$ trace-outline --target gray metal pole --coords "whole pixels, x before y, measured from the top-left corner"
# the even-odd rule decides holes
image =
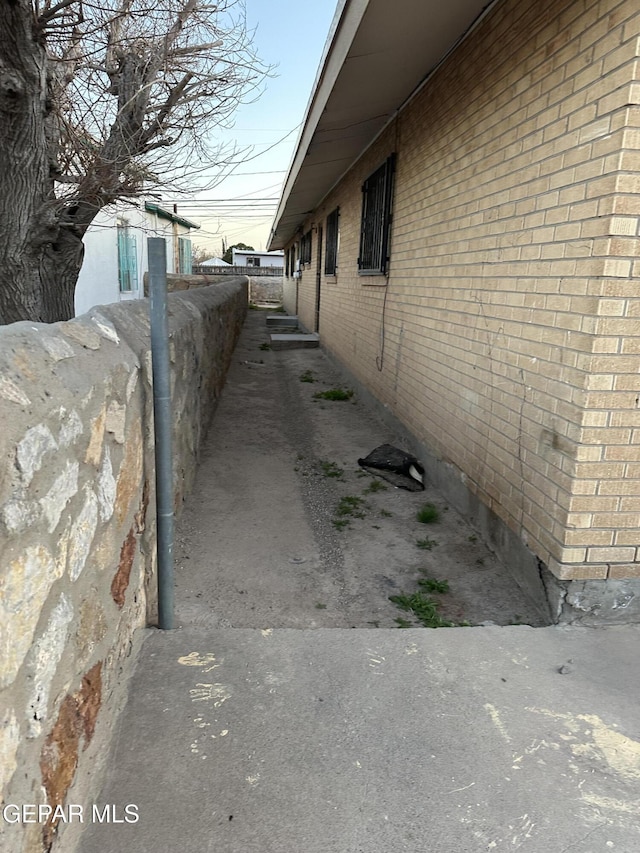
[[[172,413],[171,406],[169,344],[167,305],[166,246],[164,238],[147,238],[148,252],[152,361],[154,405],[157,527],[158,613],[160,629],[169,630],[174,628],[173,527]]]

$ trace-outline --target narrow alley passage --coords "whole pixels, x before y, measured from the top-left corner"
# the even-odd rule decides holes
[[[198,479],[178,525],[176,556],[177,631],[146,629],[96,803],[113,805],[114,814],[135,805],[136,822],[87,824],[79,853],[482,853],[489,851],[636,853],[640,846],[637,787],[640,776],[640,682],[637,677],[638,626],[603,629],[539,627],[540,618],[483,543],[431,487],[420,494],[372,485],[378,481],[358,470],[357,459],[381,443],[396,440],[358,400],[324,401],[314,395],[347,385],[320,350],[269,351],[263,312],[250,312],[202,458]],[[486,626],[429,630],[389,599],[421,590],[420,581],[449,581],[433,594],[440,602],[439,615],[451,622]],[[420,524],[415,513],[428,502],[435,507],[439,520]]]
[[[400,443],[357,396],[341,401],[317,399],[317,395],[332,389],[352,390],[321,349],[271,351],[265,348],[269,339],[263,310],[250,311],[217,412],[206,440],[198,479],[177,527],[177,624],[217,627],[300,628],[329,627],[397,627],[396,619],[406,617],[388,597],[415,593],[422,577],[449,582],[449,592],[440,598],[441,613],[453,622],[541,625],[542,617],[475,532],[428,483],[425,492],[404,491],[365,473],[356,462],[381,443]],[[439,518],[431,524],[419,524],[415,515],[426,503],[435,506]]]

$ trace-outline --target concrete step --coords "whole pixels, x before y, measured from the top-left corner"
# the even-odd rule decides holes
[[[284,334],[270,334],[270,341],[272,350],[298,349],[307,348],[319,348],[319,335],[314,333],[308,334],[298,334],[286,333]]]
[[[298,328],[298,316],[279,314],[268,314],[266,318],[266,323],[267,327],[287,327]]]

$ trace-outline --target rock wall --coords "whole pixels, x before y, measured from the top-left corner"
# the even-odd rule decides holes
[[[147,300],[101,307],[71,321],[52,325],[20,323],[0,329],[0,598],[0,790],[4,804],[58,806],[87,803],[97,790],[100,763],[108,747],[110,727],[122,702],[135,630],[156,619],[155,564],[155,494],[153,444],[153,401]],[[247,279],[238,280],[169,296],[170,340],[174,420],[174,473],[176,511],[193,482],[200,443],[214,409],[247,308]],[[51,818],[31,822],[0,820],[0,849],[5,853],[40,853],[51,849],[72,850],[73,828]]]
[[[249,276],[249,297],[251,302],[256,303],[281,303],[283,298],[283,276]]]
[[[271,302],[281,304],[283,297],[283,276],[272,276],[260,275],[248,277],[249,285],[249,301],[255,303]],[[187,275],[167,274],[169,292],[181,291],[209,286],[214,283],[222,283],[230,280],[229,276],[221,274],[211,275],[198,273],[193,275]],[[148,282],[146,274],[144,284],[145,295],[148,295]]]

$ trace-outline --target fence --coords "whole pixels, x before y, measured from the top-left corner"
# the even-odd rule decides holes
[[[237,277],[243,275],[253,277],[261,276],[282,277],[284,270],[282,266],[221,266],[199,265],[193,265],[192,270],[192,274],[214,275],[225,275]]]

